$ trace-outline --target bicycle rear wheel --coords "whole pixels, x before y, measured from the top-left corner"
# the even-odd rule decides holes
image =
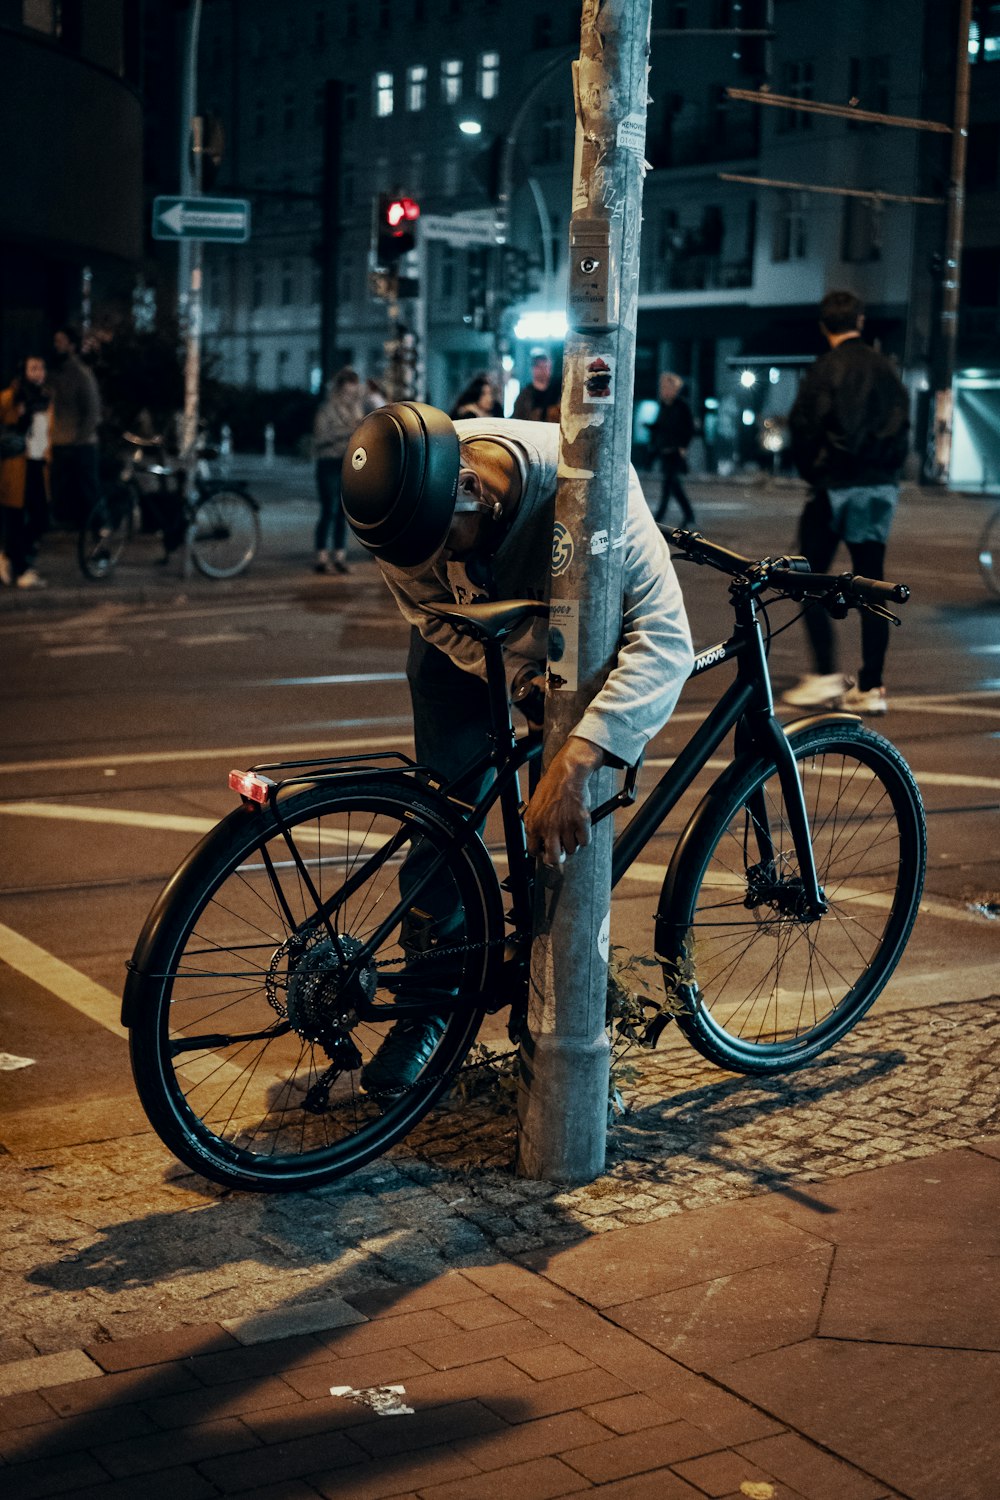
[[[702,1055],[723,1068],[751,1074],[772,1074],[800,1067],[842,1037],[867,1011],[891,975],[905,947],[918,910],[926,861],[925,824],[920,794],[908,766],[890,743],[860,725],[840,722],[802,731],[792,742],[803,787],[819,883],[829,909],[813,920],[804,913],[800,874],[776,767],[759,762],[736,765],[725,783],[708,794],[666,882],[657,919],[657,950],[682,1033]]]
[[[113,572],[132,534],[134,511],[134,495],[127,485],[118,485],[105,494],[91,510],[79,532],[77,542],[78,563],[85,577],[95,580],[105,579]]]
[[[221,489],[209,492],[194,502],[189,538],[191,555],[196,566],[206,576],[217,579],[237,576],[249,566],[260,547],[260,523],[257,508],[247,496],[235,490]]]
[[[140,1099],[153,1127],[172,1152],[194,1170],[228,1186],[269,1191],[309,1188],[351,1172],[402,1138],[429,1110],[466,1054],[483,1016],[481,995],[502,957],[504,922],[496,876],[481,844],[460,846],[448,812],[409,783],[347,778],[336,788],[318,785],[281,801],[282,815],[302,865],[295,861],[271,810],[242,808],[230,815],[198,847],[162,894],[137,945],[125,997],[133,1072]],[[452,998],[442,1033],[415,1084],[393,1096],[366,1094],[360,1072],[390,1031],[390,1020],[359,1020],[358,1003]],[[415,861],[441,857],[433,886],[409,899]],[[398,907],[396,914],[361,967],[354,959]],[[317,898],[329,914],[329,927],[317,910]],[[415,916],[423,939],[413,939]]]
[[[978,559],[981,574],[986,585],[995,595],[1000,595],[1000,508],[997,508],[987,522],[979,542]]]

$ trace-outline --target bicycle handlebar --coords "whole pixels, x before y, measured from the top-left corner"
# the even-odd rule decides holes
[[[708,541],[701,534],[675,529],[667,533],[668,539],[693,561],[711,566],[732,576],[744,576],[757,582],[760,587],[772,587],[794,599],[839,597],[848,605],[864,605],[884,608],[887,603],[904,604],[911,595],[906,585],[844,573],[833,575],[811,572],[805,558],[795,557],[755,560]]]

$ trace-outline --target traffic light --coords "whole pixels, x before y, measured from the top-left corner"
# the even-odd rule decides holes
[[[377,224],[377,263],[384,267],[390,266],[415,247],[415,226],[420,214],[419,204],[411,198],[395,194],[383,194],[379,196]]]

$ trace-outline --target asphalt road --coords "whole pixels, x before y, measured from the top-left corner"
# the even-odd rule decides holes
[[[228,769],[260,759],[410,746],[403,664],[406,635],[370,563],[359,560],[348,579],[314,577],[308,566],[312,501],[305,469],[265,482],[265,553],[253,575],[226,585],[153,573],[141,551],[111,584],[83,587],[73,572],[70,538],[53,538],[41,563],[55,582],[44,595],[3,598],[4,705],[0,743],[0,1052],[31,1063],[0,1071],[0,1141],[14,1153],[130,1135],[145,1128],[133,1095],[117,1013],[125,963],[146,912],[167,877],[203,831],[232,806]],[[987,598],[975,571],[975,540],[985,509],[978,501],[913,491],[905,499],[894,536],[890,571],[914,590],[902,630],[893,632],[887,674],[892,712],[880,725],[910,760],[924,793],[929,815],[930,862],[924,910],[905,959],[878,1006],[883,1011],[969,1001],[993,992],[1000,948],[1000,603]],[[701,530],[724,543],[756,553],[791,550],[800,495],[792,486],[703,485],[694,490]],[[643,867],[616,896],[612,939],[637,952],[649,952],[659,864],[670,838],[646,851]],[[704,676],[686,691],[674,720],[650,748],[644,786],[685,740],[729,672]],[[720,576],[692,568],[682,575],[699,648],[727,634],[726,590]],[[804,655],[798,628],[777,638],[771,659],[776,686],[795,679]],[[857,623],[841,625],[847,666],[855,660]],[[692,805],[691,797],[671,817],[671,834]]]

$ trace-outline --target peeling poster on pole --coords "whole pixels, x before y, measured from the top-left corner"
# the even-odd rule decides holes
[[[550,691],[565,689],[576,691],[579,685],[579,630],[580,606],[577,600],[554,600],[550,603],[549,622],[547,683]]]

